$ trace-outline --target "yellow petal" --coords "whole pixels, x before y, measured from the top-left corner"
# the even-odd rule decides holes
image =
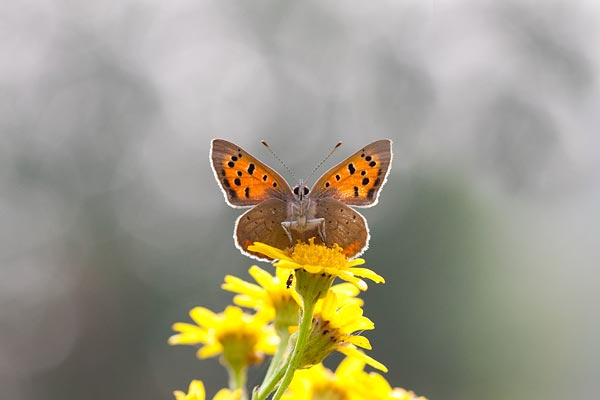
[[[367,268],[352,268],[350,271],[356,276],[357,276],[368,279],[376,283],[385,283],[385,279],[384,278],[373,271]]]
[[[230,275],[225,276],[225,282],[221,286],[222,289],[238,293],[248,294],[253,296],[260,295],[264,290],[259,286],[245,281],[241,279]]]
[[[362,372],[364,368],[365,364],[364,360],[362,358],[350,357],[346,356],[340,363],[336,369],[336,375],[354,377],[358,373]]]
[[[292,260],[280,260],[272,264],[278,268],[282,268],[288,270],[294,270],[304,267],[297,263],[296,263]]]
[[[197,333],[206,331],[205,328],[200,327],[200,326],[187,323],[183,323],[179,322],[172,325],[172,329],[175,331],[185,334],[189,333],[190,334],[195,334]]]
[[[196,354],[199,359],[204,359],[208,358],[213,357],[221,353],[223,349],[220,343],[219,344],[218,342],[211,345],[208,345],[203,347],[198,350]]]
[[[269,288],[273,286],[273,276],[266,271],[257,266],[252,266],[249,271],[250,274],[262,288]]]
[[[240,321],[242,321],[243,316],[243,312],[239,307],[231,306],[227,306],[225,310],[224,311],[225,321],[227,321],[230,323],[234,323]]]
[[[365,317],[361,317],[359,318],[358,318],[354,321],[343,327],[343,329],[347,332],[354,332],[366,330],[373,330],[374,328],[374,323],[369,319]]]
[[[322,266],[316,265],[303,265],[302,268],[308,272],[313,274],[317,274],[327,269]]]
[[[336,322],[336,326],[344,328],[343,327],[353,322],[362,316],[363,312],[361,308],[356,305],[351,304],[342,307],[337,311]]]
[[[200,326],[210,327],[214,326],[218,323],[219,319],[217,315],[209,309],[202,307],[194,307],[189,313],[190,317]]]
[[[237,400],[240,398],[241,392],[239,389],[233,392],[228,389],[221,389],[213,398],[213,400]]]
[[[365,291],[368,289],[368,285],[362,280],[354,276],[351,272],[347,271],[341,271],[336,275],[339,276],[341,280],[342,279],[353,284],[359,289],[363,291]]]
[[[386,366],[371,357],[360,351],[355,347],[351,345],[347,346],[343,346],[338,348],[337,350],[342,353],[350,357],[357,357],[362,359],[369,365],[384,372],[389,372]]]
[[[273,259],[282,260],[287,260],[291,261],[290,257],[285,252],[281,250],[265,244],[260,242],[254,242],[253,245],[248,246],[248,250],[262,254],[267,256]]]
[[[349,268],[359,265],[361,265],[365,263],[365,260],[361,258],[356,258],[358,259],[355,259],[348,261],[347,266]]]
[[[372,347],[369,341],[366,337],[362,336],[350,336],[345,339],[346,342],[351,343],[357,346],[371,351]]]
[[[323,301],[322,306],[321,314],[324,319],[328,320],[332,320],[334,316],[337,306],[337,297],[334,292],[329,292]]]
[[[189,386],[188,395],[193,395],[194,397],[195,395],[198,400],[204,400],[205,398],[205,388],[203,382],[199,380],[192,380],[192,381]]]
[[[292,274],[294,270],[292,269],[289,270],[284,268],[276,268],[276,275],[279,280],[280,284],[282,282],[286,282],[290,274],[291,272]]]
[[[173,394],[176,400],[185,400],[186,398],[186,394],[184,392],[180,391],[174,391]]]
[[[201,343],[205,343],[205,341],[200,339],[196,336],[185,334],[178,334],[171,336],[168,340],[168,344],[171,345],[192,345]]]
[[[332,286],[331,289],[333,291],[339,296],[354,297],[358,295],[359,294],[359,290],[357,290],[356,286],[350,283],[341,283]]]

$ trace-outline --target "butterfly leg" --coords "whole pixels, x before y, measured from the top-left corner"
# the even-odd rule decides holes
[[[308,223],[312,225],[317,227],[318,233],[321,239],[325,244],[326,240],[325,219],[323,218],[317,218],[315,219],[309,220]]]
[[[295,222],[289,221],[285,221],[281,222],[281,226],[282,226],[289,239],[290,245],[291,246],[293,246],[293,237],[291,232],[292,226],[296,224]]]
[[[315,230],[322,242],[325,242],[326,235],[325,232],[325,218],[316,218],[308,220],[303,223],[300,223],[296,221],[284,221],[280,223],[286,233],[290,241],[290,246],[294,244],[296,239],[305,242],[311,237],[315,237]]]

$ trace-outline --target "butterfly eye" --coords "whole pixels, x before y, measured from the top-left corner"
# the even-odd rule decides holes
[[[299,188],[300,187],[296,186],[293,189],[293,193],[298,196],[299,194]]]
[[[304,195],[308,195],[309,191],[309,188],[305,186],[303,189]]]

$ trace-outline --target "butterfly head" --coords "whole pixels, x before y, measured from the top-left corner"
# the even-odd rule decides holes
[[[303,180],[300,180],[298,184],[299,185],[294,186],[293,191],[294,197],[296,201],[302,202],[308,195],[310,191],[310,190]]]

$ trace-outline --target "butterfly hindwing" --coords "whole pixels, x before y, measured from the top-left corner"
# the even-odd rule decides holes
[[[261,242],[280,249],[288,248],[291,244],[289,238],[281,224],[287,217],[287,207],[286,202],[279,199],[269,199],[252,208],[240,216],[236,223],[234,234],[235,241],[239,249],[244,253],[252,257],[262,260],[269,260],[264,255],[249,251],[247,248],[255,242]]]
[[[325,173],[315,184],[312,189],[311,197],[316,199],[331,198],[339,200],[348,205],[366,207],[376,204],[380,190],[386,180],[392,160],[391,139],[382,139],[374,142],[364,147],[348,158]]]
[[[336,243],[343,248],[343,253],[350,258],[360,255],[368,246],[369,236],[369,232],[366,220],[361,214],[346,205],[340,201],[332,198],[324,198],[317,200],[316,211],[316,218],[323,218],[325,226],[325,243],[328,247],[332,247]]]
[[[211,146],[211,162],[215,176],[225,195],[227,203],[235,207],[244,207],[256,205],[268,199],[277,198],[283,200],[289,199],[292,195],[290,186],[278,173],[233,143],[220,139],[213,139]]]

